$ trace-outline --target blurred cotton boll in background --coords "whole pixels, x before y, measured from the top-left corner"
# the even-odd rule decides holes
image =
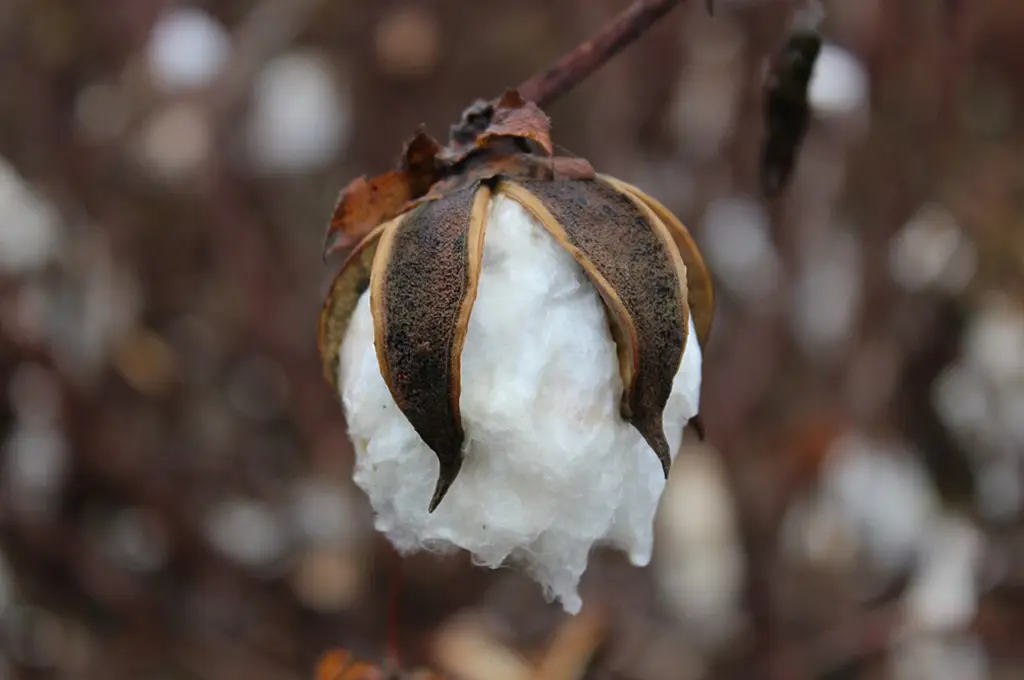
[[[438,473],[438,461],[391,398],[376,357],[368,292],[362,295],[341,346],[339,385],[356,453],[355,482],[366,492],[375,512],[375,525],[401,551],[467,549],[478,563],[495,568],[509,559],[524,566],[527,572],[570,613],[580,612],[582,602],[577,589],[593,544],[607,542],[625,551],[635,565],[647,565],[652,554],[654,514],[665,483],[663,469],[652,449],[620,414],[622,383],[607,314],[596,290],[572,258],[521,205],[501,195],[492,201],[484,242],[482,272],[462,354],[460,407],[466,434],[466,459],[458,478],[433,514],[427,510]],[[691,320],[689,337],[664,413],[664,432],[674,458],[686,423],[697,413],[701,378],[701,352]]]
[[[687,621],[704,645],[713,648],[728,641],[736,631],[741,620],[741,598],[744,572],[743,557],[737,534],[735,513],[725,472],[718,454],[709,447],[684,446],[676,460],[658,513],[657,556],[655,561],[658,585],[683,620]]]
[[[850,230],[831,226],[822,232],[812,234],[803,245],[804,252],[800,275],[796,283],[792,318],[796,337],[809,355],[822,359],[843,356],[841,351],[850,341],[849,333],[857,320],[862,292],[860,245]]]
[[[972,621],[977,610],[978,596],[977,571],[984,546],[984,539],[973,525],[960,516],[937,516],[923,536],[918,566],[905,600],[908,626],[913,629],[939,631],[962,629]]]
[[[206,12],[198,9],[185,7],[172,9],[161,16],[153,28],[147,50],[149,68],[153,78],[159,86],[168,91],[200,88],[209,85],[219,74],[230,55],[231,41],[224,27]]]
[[[717,155],[733,131],[737,108],[737,99],[741,93],[739,88],[742,50],[742,36],[736,25],[724,18],[713,23],[695,22],[686,47],[691,62],[676,85],[671,114],[671,124],[676,137],[696,161],[708,161]]]
[[[750,198],[737,196],[718,199],[708,206],[702,227],[705,253],[711,268],[725,285],[735,293],[750,302],[760,302],[769,298],[777,289],[781,276],[781,269],[778,255],[770,238],[768,216],[763,207]]]
[[[435,14],[424,8],[410,4],[396,9],[384,17],[375,29],[374,42],[377,62],[382,71],[389,76],[405,79],[416,79],[430,74],[436,66],[441,54],[440,29]]]
[[[207,523],[208,538],[224,555],[248,568],[265,571],[270,569],[286,554],[288,537],[283,521],[271,506],[265,503],[243,498],[236,498],[222,501],[211,511]]]
[[[815,65],[808,91],[808,99],[815,113],[826,120],[847,120],[866,111],[868,103],[869,79],[864,67],[854,54],[834,44],[824,43]]]
[[[249,123],[249,146],[253,161],[259,169],[269,172],[303,172],[317,170],[329,163],[348,141],[351,123],[351,110],[347,93],[338,88],[340,75],[323,55],[312,50],[286,54],[269,61],[258,76],[255,86],[253,106]]]
[[[852,431],[836,439],[829,449],[822,469],[820,486],[788,511],[785,522],[786,541],[796,557],[843,570],[857,563],[869,566],[884,578],[910,565],[921,547],[925,534],[938,508],[938,500],[929,482],[926,471],[917,458],[896,442],[871,438],[860,432]]]
[[[890,266],[894,279],[908,290],[917,291],[933,288],[955,292],[963,289],[969,282],[974,273],[976,256],[973,246],[948,210],[936,205],[924,205],[899,232],[893,240],[890,250]]]
[[[56,252],[58,245],[59,217],[54,207],[39,196],[4,159],[0,156],[0,273],[24,274],[45,264]]]
[[[964,354],[969,364],[985,378],[995,384],[1005,384],[1024,380],[1024,311],[1003,296],[992,296],[973,317],[965,337]]]
[[[171,182],[176,182],[192,176],[208,158],[213,145],[213,132],[207,112],[194,102],[177,102],[157,112],[147,123],[138,140],[138,152],[143,165],[156,179]]]

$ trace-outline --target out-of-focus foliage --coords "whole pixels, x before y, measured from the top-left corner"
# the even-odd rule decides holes
[[[601,678],[867,677],[976,679],[1019,676],[1024,638],[1024,533],[1021,523],[1024,438],[1024,53],[1024,4],[1016,0],[953,3],[887,0],[826,3],[825,40],[810,86],[811,125],[786,197],[768,203],[758,196],[765,63],[787,38],[789,3],[718,0],[713,18],[692,1],[550,111],[560,145],[660,199],[689,225],[718,281],[720,307],[706,357],[703,408],[709,443],[683,449],[661,509],[655,565],[641,572],[616,555],[596,555],[582,591],[606,624],[579,632],[520,575],[422,555],[404,562],[397,620],[403,662],[471,679],[574,676]],[[353,0],[103,0],[0,1],[0,594],[0,677],[308,679],[324,649],[342,647],[365,661],[384,657],[389,617],[389,553],[349,475],[353,464],[339,405],[322,379],[315,344],[316,316],[330,269],[319,266],[323,233],[339,189],[355,176],[387,170],[405,137],[422,122],[439,138],[472,100],[499,94],[597,30],[625,0],[357,2]]]

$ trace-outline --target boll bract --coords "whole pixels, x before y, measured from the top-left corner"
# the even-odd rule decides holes
[[[713,301],[710,278],[686,229],[659,203],[627,183],[595,173],[585,161],[552,156],[546,116],[510,92],[496,106],[472,108],[446,149],[421,133],[408,145],[401,169],[372,180],[358,179],[343,192],[328,237],[352,248],[327,297],[321,318],[320,343],[326,375],[341,397],[356,455],[354,478],[372,502],[376,527],[402,552],[467,550],[483,566],[518,563],[572,614],[582,607],[577,590],[592,545],[602,542],[623,549],[638,566],[651,560],[653,517],[685,426],[698,412],[703,342],[709,331]]]

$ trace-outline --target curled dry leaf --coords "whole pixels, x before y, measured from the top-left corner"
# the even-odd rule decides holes
[[[412,197],[410,185],[403,172],[392,171],[372,178],[358,177],[351,182],[342,191],[334,211],[324,243],[324,258],[332,253],[352,246],[360,241],[376,226],[400,213]]]
[[[525,101],[516,90],[508,90],[495,105],[488,102],[477,102],[466,110],[459,125],[453,127],[451,144],[439,153],[439,160],[453,166],[460,164],[473,154],[499,145],[502,140],[516,140],[518,145],[511,148],[517,150],[532,143],[548,157],[553,156],[553,146],[550,135],[550,119],[535,103]]]
[[[435,159],[442,147],[438,142],[421,130],[406,145],[400,168],[369,179],[364,176],[354,179],[341,192],[325,236],[324,249],[325,258],[332,253],[352,246],[359,242],[378,225],[395,217],[407,208],[408,203],[426,193],[438,178],[438,169]]]
[[[476,141],[476,146],[481,149],[494,139],[502,137],[509,137],[529,140],[537,144],[547,156],[553,156],[553,147],[550,135],[550,121],[546,114],[534,103],[525,101],[513,90],[507,92],[500,101],[490,125]]]

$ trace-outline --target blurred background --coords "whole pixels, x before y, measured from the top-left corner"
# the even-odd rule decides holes
[[[655,563],[639,571],[618,554],[596,553],[582,586],[588,614],[571,621],[516,570],[476,570],[465,559],[418,556],[404,561],[396,610],[388,596],[397,559],[374,532],[368,502],[350,480],[352,460],[340,407],[323,380],[315,346],[316,317],[330,269],[321,265],[321,240],[339,189],[356,175],[387,170],[420,122],[441,139],[473,98],[496,96],[592,34],[627,0],[204,0],[0,0],[0,678],[311,679],[317,656],[332,647],[381,664],[393,618],[405,668],[428,667],[465,680],[553,679],[874,678],[965,680],[1024,677],[1024,107],[1024,4],[1017,0],[827,0],[826,41],[810,89],[814,118],[788,195],[769,204],[757,189],[765,69],[786,38],[793,7],[787,0],[718,0],[713,19],[700,1],[686,3],[623,55],[551,109],[556,143],[663,200],[690,227],[717,279],[720,305],[706,359],[702,408],[709,442],[684,446],[660,509]]]

